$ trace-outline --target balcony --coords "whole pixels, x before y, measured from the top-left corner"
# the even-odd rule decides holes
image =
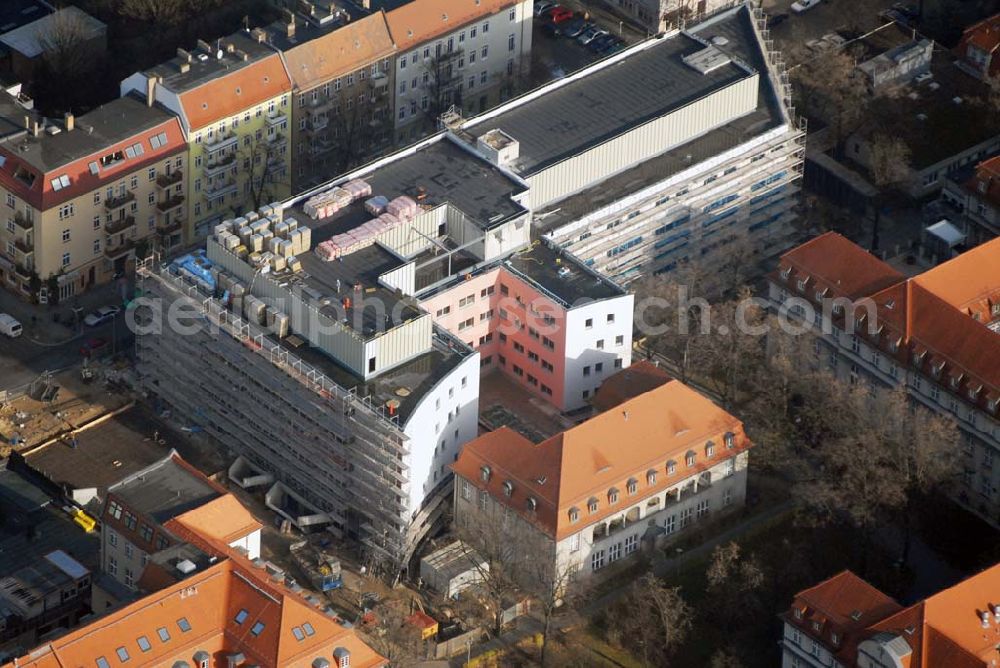
[[[181,216],[173,219],[167,218],[163,218],[157,221],[156,228],[157,232],[163,235],[170,235],[181,230],[183,227],[184,220]]]
[[[275,148],[279,148],[282,146],[287,144],[287,137],[284,133],[276,132],[273,136],[268,138],[268,143],[271,147]]]
[[[113,198],[105,200],[105,206],[108,211],[114,211],[121,208],[127,204],[135,200],[135,196],[133,192],[129,191],[128,192]]]
[[[28,281],[31,279],[33,271],[33,263],[29,263],[23,264],[19,263],[15,263],[14,272],[17,277],[23,281]]]
[[[238,186],[234,179],[232,179],[227,182],[220,183],[211,189],[207,189],[203,192],[206,199],[211,200],[222,198],[237,191]]]
[[[26,216],[20,212],[17,212],[14,217],[13,221],[16,227],[22,230],[33,230],[33,218]]]
[[[119,245],[106,247],[104,253],[106,258],[110,260],[114,260],[133,251],[135,247],[135,241],[131,239],[127,239]]]
[[[310,132],[315,132],[325,130],[329,124],[329,120],[326,114],[315,114],[317,115],[312,115],[307,119],[306,126],[306,130]]]
[[[156,184],[159,189],[167,189],[180,182],[183,177],[183,173],[179,170],[175,170],[169,173],[157,175]]]
[[[235,133],[231,132],[225,135],[217,137],[214,141],[205,143],[205,149],[208,154],[215,154],[227,148],[234,147],[238,144],[239,138]]]
[[[19,239],[13,243],[15,253],[14,254],[15,263],[28,265],[32,264],[33,256],[33,244],[29,238],[26,243]]]
[[[182,195],[174,195],[166,200],[157,202],[156,207],[158,213],[162,214],[177,210],[184,202],[186,198]]]
[[[269,112],[266,118],[267,126],[279,126],[287,121],[287,117],[283,113],[275,111],[276,112]]]
[[[224,155],[214,161],[206,163],[203,169],[203,175],[210,179],[227,172],[235,163],[237,157],[235,152]]]
[[[111,222],[105,225],[105,233],[109,236],[121,233],[126,231],[135,226],[135,217],[130,215]]]

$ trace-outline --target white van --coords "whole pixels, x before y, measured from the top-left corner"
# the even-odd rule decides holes
[[[0,334],[6,335],[7,337],[14,338],[19,337],[22,333],[22,327],[21,323],[11,316],[4,313],[0,313]]]

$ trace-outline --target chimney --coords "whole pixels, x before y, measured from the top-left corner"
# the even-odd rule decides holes
[[[214,53],[214,51],[210,44],[201,39],[196,40],[196,44],[198,48],[203,50],[205,53],[210,55]]]
[[[31,129],[31,118],[29,115],[25,115],[24,118],[24,125],[26,130],[30,131]]]
[[[370,10],[371,8],[371,0],[362,0],[361,5],[362,3],[362,7],[366,10]]]
[[[71,113],[66,113],[64,116],[64,125],[67,132],[74,130],[75,124],[75,116]]]
[[[988,611],[982,611],[981,614],[981,624],[983,629],[989,628],[990,624],[990,615]]]
[[[152,77],[147,77],[146,84],[146,102],[148,107],[152,107],[155,97],[155,93],[156,79]]]
[[[34,137],[38,137],[41,131],[41,126],[40,124],[37,120],[33,122],[32,133]]]
[[[256,28],[251,31],[251,36],[259,43],[264,43],[266,40],[266,32],[260,28]]]
[[[294,38],[296,29],[294,18],[286,25],[286,38],[290,39]]]
[[[192,57],[191,53],[186,50],[182,48],[178,47],[177,51],[177,55],[182,61],[188,63],[192,62]]]
[[[181,74],[186,73],[190,71],[191,65],[189,62],[181,62],[179,65],[179,70]]]

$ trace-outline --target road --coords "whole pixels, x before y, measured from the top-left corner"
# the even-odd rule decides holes
[[[7,292],[0,290],[0,312],[10,313],[22,323],[25,333],[15,340],[0,335],[0,390],[14,390],[24,386],[46,371],[54,371],[77,365],[82,361],[81,346],[90,338],[103,338],[114,343],[115,350],[122,350],[131,345],[133,339],[125,324],[124,316],[120,314],[115,320],[96,327],[75,326],[70,327],[53,321],[53,313],[65,320],[71,313],[71,307],[76,303],[84,315],[100,306],[121,303],[111,289],[99,289],[72,303],[53,307],[44,307],[26,304]]]

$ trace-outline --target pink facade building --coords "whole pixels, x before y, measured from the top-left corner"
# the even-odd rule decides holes
[[[565,412],[586,406],[602,381],[631,362],[633,296],[572,258],[541,243],[502,261],[467,274],[421,298],[421,306],[431,314],[435,322],[479,352],[483,373],[498,369],[527,389]]]

